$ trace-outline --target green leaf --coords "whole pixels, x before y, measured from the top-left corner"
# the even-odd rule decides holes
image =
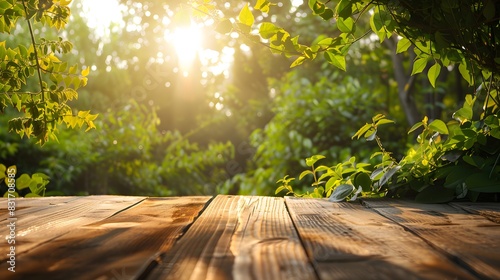
[[[386,184],[394,175],[400,168],[401,170],[401,166],[397,165],[399,166],[391,167],[393,168],[388,168],[387,170],[379,181],[379,186],[382,186]]]
[[[310,170],[306,170],[302,172],[299,177],[299,180],[302,180],[303,177],[309,174],[313,175],[314,173]]]
[[[318,160],[323,159],[326,157],[322,155],[313,155],[312,157],[306,158],[306,165],[310,167],[314,165]]]
[[[254,23],[254,17],[249,8],[249,6],[247,2],[246,4],[242,9],[239,14],[238,21],[239,19],[239,22],[251,27]]]
[[[346,71],[346,61],[344,56],[335,54],[330,51],[326,51],[324,55],[326,60],[333,65],[340,69],[344,71]]]
[[[350,17],[349,17],[345,19],[341,18],[338,18],[337,22],[337,26],[340,31],[344,33],[349,33],[353,32],[354,28],[354,20]]]
[[[432,66],[431,66],[428,72],[428,77],[429,81],[431,84],[434,89],[435,87],[435,83],[440,73],[441,69],[441,65],[437,63],[436,63]]]
[[[471,119],[472,119],[473,113],[472,108],[468,107],[464,107],[453,113],[452,118],[460,122],[461,123],[463,123]]]
[[[359,129],[352,137],[353,140],[356,136],[357,138],[358,139],[365,134],[368,130],[372,128],[372,125],[367,123]]]
[[[329,198],[329,201],[334,202],[339,202],[345,200],[349,195],[355,191],[355,187],[349,184],[342,184],[335,188]]]
[[[377,127],[381,125],[395,123],[393,120],[387,119],[383,118],[385,119],[378,120],[375,124],[376,128]]]
[[[469,190],[473,191],[489,193],[493,193],[500,192],[500,179],[495,179],[489,178],[489,173],[483,172],[485,173],[476,173],[471,175],[466,178],[465,182]]]
[[[367,141],[371,141],[375,140],[377,132],[377,129],[372,129],[368,130],[365,134],[364,137]]]
[[[372,122],[374,122],[374,123],[385,118],[385,115],[383,114],[378,114],[372,117]]]
[[[11,165],[13,166],[9,166],[7,169],[7,172],[11,174],[17,174],[17,167],[16,165]]]
[[[417,194],[416,199],[415,197],[416,202],[423,203],[443,203],[451,201],[455,196],[455,189],[449,189],[441,187],[435,186],[431,186],[426,188],[419,193]]]
[[[427,64],[427,61],[428,59],[424,57],[425,58],[417,58],[414,62],[412,71],[411,75],[414,75],[422,72],[425,68]]]
[[[447,176],[445,182],[443,186],[446,188],[455,189],[458,185],[463,183],[465,180],[473,171],[470,167],[462,165],[458,165],[454,167],[453,167]]]
[[[20,197],[20,195],[16,192],[11,193],[13,192],[5,192],[3,196],[4,197],[6,198],[13,195],[13,196],[18,197]]]
[[[369,175],[363,172],[359,172],[361,173],[357,173],[353,181],[354,186],[361,187],[363,191],[367,192],[372,191],[372,190],[371,186],[372,182]]]
[[[315,1],[309,1],[309,5],[311,8],[314,14],[321,15],[325,10],[326,6],[322,3],[318,1],[314,0]]]
[[[410,131],[409,129],[408,134],[409,134],[413,132],[422,126],[423,126],[423,122],[419,122],[415,124],[410,128]]]
[[[261,24],[259,28],[259,33],[262,38],[267,39],[271,38],[273,36],[279,31],[282,29],[276,26],[273,23],[265,22]]]
[[[265,13],[268,13],[270,8],[271,3],[269,1],[265,0],[257,0],[256,4],[255,4],[254,8],[261,11]]]
[[[407,51],[408,49],[411,45],[411,41],[406,38],[403,38],[398,41],[397,46],[396,53],[401,53]]]
[[[347,18],[351,16],[352,16],[352,2],[349,0],[342,0],[337,4],[336,11],[336,12],[340,19],[341,18]]]
[[[458,68],[459,68],[459,71],[462,77],[468,82],[470,86],[472,86],[474,82],[474,77],[473,79],[472,75],[468,69],[466,64],[462,63],[461,63]]]
[[[326,21],[330,20],[331,19],[334,17],[334,13],[332,9],[326,8],[324,12],[320,14],[320,18],[321,17]]]
[[[290,68],[292,68],[300,65],[304,63],[303,62],[307,59],[303,56],[299,56],[290,66]]]
[[[17,179],[16,180],[16,188],[19,190],[21,190],[30,186],[31,181],[31,177],[27,174],[23,174]]]
[[[442,120],[436,119],[429,124],[429,128],[433,130],[434,131],[438,132],[441,134],[445,134],[445,135],[449,134],[449,132],[448,128],[444,122]]]
[[[5,171],[6,173],[6,169],[5,165],[1,164],[0,165],[0,180],[3,180],[6,176]]]

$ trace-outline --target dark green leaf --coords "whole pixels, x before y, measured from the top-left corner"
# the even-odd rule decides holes
[[[360,171],[354,178],[353,183],[355,187],[361,187],[363,191],[367,192],[372,191],[371,184],[372,182],[368,174],[361,172]]]
[[[349,195],[355,191],[355,190],[354,186],[347,184],[342,184],[335,188],[329,198],[329,201],[334,202],[339,202],[345,200]]]
[[[441,187],[435,186],[429,186],[417,194],[416,199],[415,197],[416,202],[423,203],[443,203],[451,201],[455,196],[455,189],[449,189]]]
[[[489,178],[489,173],[476,173],[467,177],[465,181],[466,184],[468,189],[473,191],[491,193],[500,192],[500,179],[498,178]]]

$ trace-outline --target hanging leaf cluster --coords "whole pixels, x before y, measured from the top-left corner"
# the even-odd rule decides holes
[[[44,38],[35,38],[33,23],[37,22],[49,28],[62,29],[69,20],[71,0],[54,1],[50,0],[9,0],[0,2],[0,32],[10,34],[17,24],[29,29],[32,43],[28,46],[20,45],[13,47],[4,41],[0,43],[0,113],[10,107],[20,112],[20,116],[10,120],[8,126],[10,131],[17,133],[22,137],[35,137],[39,143],[43,144],[50,139],[56,139],[57,126],[62,123],[72,128],[85,126],[89,129],[95,128],[94,121],[97,116],[87,111],[75,113],[67,103],[78,98],[77,90],[86,85],[90,69],[80,70],[78,65],[70,65],[66,62],[61,60],[61,55],[70,53],[73,48],[72,43],[61,38],[54,40],[48,40]],[[26,91],[27,84],[30,79],[36,80],[38,87],[38,91]]]

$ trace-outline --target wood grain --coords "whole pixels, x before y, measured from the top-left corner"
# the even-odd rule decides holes
[[[16,225],[16,253],[19,254],[36,247],[68,232],[75,227],[92,223],[106,218],[145,199],[144,197],[109,196],[88,196],[86,197],[70,197],[17,199],[16,204],[15,217],[17,218]],[[5,228],[9,222],[7,218],[7,211],[3,210],[0,223],[0,228]],[[0,243],[0,250],[4,251],[8,244]],[[6,256],[2,254],[0,258],[2,262],[6,260]],[[7,205],[7,200],[2,200],[0,205]]]
[[[450,203],[452,206],[460,208],[470,213],[478,214],[496,223],[500,223],[500,203],[481,203],[461,202],[457,202],[455,203]]]
[[[406,231],[401,226],[369,209],[365,208],[357,203],[333,203],[323,199],[299,199],[286,197],[286,204],[310,258],[321,279],[468,279],[476,278],[450,261],[443,255],[435,251],[422,240],[414,235]]]
[[[283,198],[232,196],[217,196],[203,213],[190,228],[186,234],[166,255],[162,256],[160,264],[149,275],[148,279],[316,279],[315,274],[302,247],[283,202]]]
[[[105,219],[91,223],[68,227],[68,232],[23,254],[19,254],[18,261],[18,269],[11,279],[121,279],[138,278],[157,257],[168,250],[177,238],[181,236],[188,225],[192,222],[211,197],[186,197],[184,198],[149,198],[134,206]],[[100,214],[106,207],[106,198],[99,198],[100,202],[87,215]],[[7,266],[3,263],[0,267],[0,280],[7,272]]]
[[[407,230],[422,238],[434,248],[446,255],[452,260],[481,278],[494,279],[500,279],[500,225],[479,215],[469,213],[458,207],[446,204],[419,204],[407,201],[375,200],[366,200],[365,204],[384,216],[401,225]]]

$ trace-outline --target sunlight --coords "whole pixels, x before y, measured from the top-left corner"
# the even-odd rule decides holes
[[[93,29],[95,34],[98,38],[102,38],[110,35],[110,24],[122,21],[123,16],[121,12],[120,3],[116,0],[108,0],[104,1],[100,0],[82,0],[81,3],[89,28]]]
[[[169,30],[165,31],[165,40],[169,43],[173,45],[176,51],[177,55],[179,59],[179,65],[181,69],[184,76],[188,76],[189,70],[192,64],[201,50],[202,50],[202,33],[200,28],[196,26],[191,25],[190,27],[180,28],[176,28],[172,34]]]

